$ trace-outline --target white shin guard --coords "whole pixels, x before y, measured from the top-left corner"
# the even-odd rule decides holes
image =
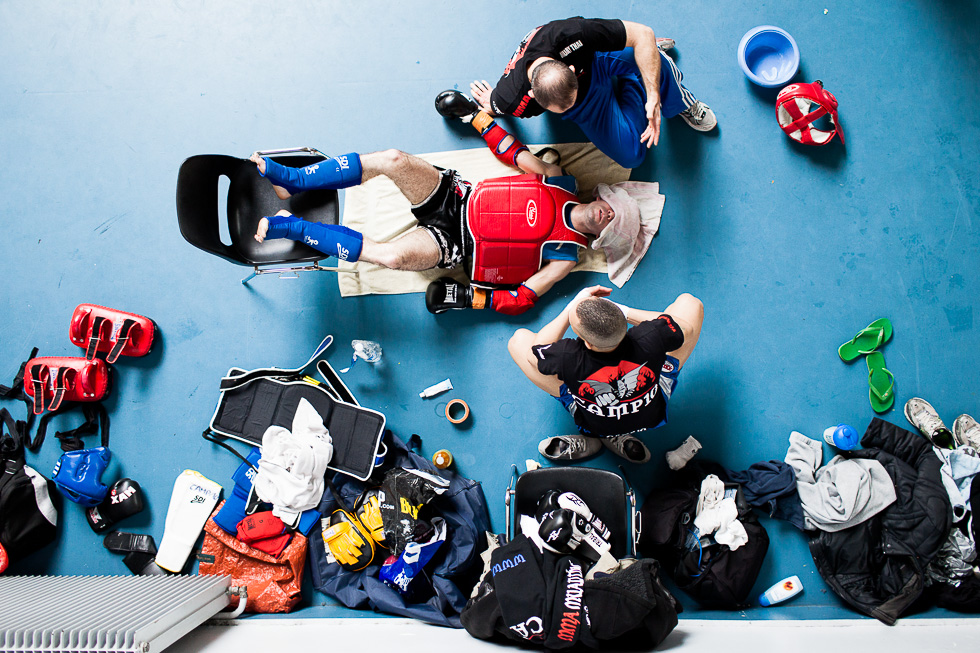
[[[222,489],[221,485],[192,470],[185,470],[176,479],[165,522],[165,530],[156,555],[156,563],[162,568],[175,573],[180,573],[209,516],[217,503]]]

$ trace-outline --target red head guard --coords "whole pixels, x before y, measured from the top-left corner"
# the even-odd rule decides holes
[[[821,80],[811,83],[792,84],[780,90],[776,102],[776,116],[781,127],[793,140],[810,145],[824,145],[830,142],[836,133],[844,144],[844,135],[839,121],[837,109],[838,103],[834,95],[824,89]],[[833,127],[832,131],[824,131],[813,127],[812,123],[828,113]]]

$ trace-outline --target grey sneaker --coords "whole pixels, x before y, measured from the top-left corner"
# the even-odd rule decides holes
[[[715,115],[709,106],[697,99],[691,107],[679,114],[689,126],[698,131],[703,132],[707,132],[713,129],[717,126],[717,120]]]
[[[539,453],[546,458],[553,461],[570,461],[584,459],[598,454],[601,450],[602,446],[598,438],[587,437],[580,434],[554,436],[541,441],[538,446]]]
[[[910,423],[915,427],[936,447],[950,449],[956,448],[953,435],[943,422],[936,411],[928,401],[916,397],[908,400],[904,408],[905,415]]]
[[[969,415],[963,414],[956,418],[953,425],[952,430],[954,441],[959,445],[967,445],[980,452],[980,425],[974,418]]]
[[[670,38],[663,38],[659,37],[655,39],[658,50],[664,52],[675,48],[675,43],[674,39]]]
[[[612,451],[617,455],[630,461],[637,464],[645,463],[650,460],[651,454],[648,448],[636,437],[629,435],[621,435],[613,437],[601,439],[601,444]]]

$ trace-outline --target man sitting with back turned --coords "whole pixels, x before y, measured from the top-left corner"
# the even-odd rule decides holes
[[[468,269],[473,285],[464,285],[446,276],[430,284],[426,292],[426,307],[434,313],[467,308],[491,308],[501,313],[515,315],[530,309],[539,297],[570,272],[577,262],[578,248],[587,246],[589,236],[598,236],[615,217],[615,212],[604,199],[582,204],[577,200],[575,179],[556,165],[543,162],[464,95],[444,98],[439,111],[448,117],[463,118],[478,130],[499,160],[528,174],[483,180],[474,186],[452,170],[438,168],[417,157],[395,150],[360,155],[353,153],[322,161],[304,168],[289,168],[253,153],[260,174],[272,182],[281,200],[304,190],[316,188],[338,189],[358,185],[380,174],[389,177],[409,201],[420,226],[389,242],[375,241],[345,226],[308,222],[285,211],[260,221],[255,238],[260,242],[267,238],[290,238],[347,261],[365,260],[392,269],[415,271],[459,266],[466,257],[472,260]]]
[[[695,130],[705,132],[718,125],[714,112],[681,84],[683,76],[671,58],[661,52],[675,47],[672,39],[658,39],[650,27],[630,21],[575,17],[550,22],[531,31],[523,40],[509,62],[495,89],[485,81],[474,81],[470,88],[474,98],[487,113],[527,118],[550,111],[576,123],[596,147],[623,167],[633,168],[642,163],[647,149],[659,141],[661,115],[670,118],[678,115]]]
[[[687,292],[681,295],[661,313],[631,308],[603,299],[612,291],[599,285],[582,290],[556,318],[537,333],[521,328],[510,339],[508,346],[512,358],[533,383],[553,396],[571,413],[581,434],[556,436],[543,440],[539,446],[540,454],[552,460],[575,460],[597,454],[603,445],[630,461],[640,463],[649,461],[650,453],[646,446],[631,433],[666,424],[667,404],[677,383],[678,373],[697,344],[703,320],[703,304]],[[569,326],[579,338],[562,339]]]

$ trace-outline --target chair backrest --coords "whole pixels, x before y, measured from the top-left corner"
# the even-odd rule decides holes
[[[514,492],[514,532],[519,532],[520,514],[534,515],[538,499],[548,490],[557,490],[563,492],[572,492],[580,496],[599,519],[603,521],[610,530],[611,554],[619,560],[631,553],[632,530],[630,526],[630,513],[626,484],[622,477],[610,471],[583,467],[553,467],[524,472],[517,479]]]
[[[273,216],[282,208],[313,222],[337,224],[339,220],[339,198],[336,190],[310,190],[281,201],[276,195],[270,182],[260,176],[255,165],[248,160],[222,155],[198,155],[186,159],[179,170],[177,188],[177,207],[178,221],[182,234],[188,242],[203,250],[242,265],[262,265],[311,262],[327,258],[324,254],[301,243],[286,239],[271,239],[259,244],[254,237],[260,219],[265,216]],[[321,161],[322,157],[313,155],[291,156],[272,157],[283,165],[300,167]],[[226,218],[218,214],[218,183],[221,176],[229,177]],[[230,244],[221,243],[219,226],[222,219],[227,219]]]
[[[224,155],[198,155],[185,159],[180,168],[178,174],[176,197],[176,208],[179,228],[183,237],[191,244],[205,251],[235,263],[246,265],[249,263],[229,245],[222,243],[220,236],[219,223],[218,181],[221,176],[232,177],[241,166],[243,159]]]

